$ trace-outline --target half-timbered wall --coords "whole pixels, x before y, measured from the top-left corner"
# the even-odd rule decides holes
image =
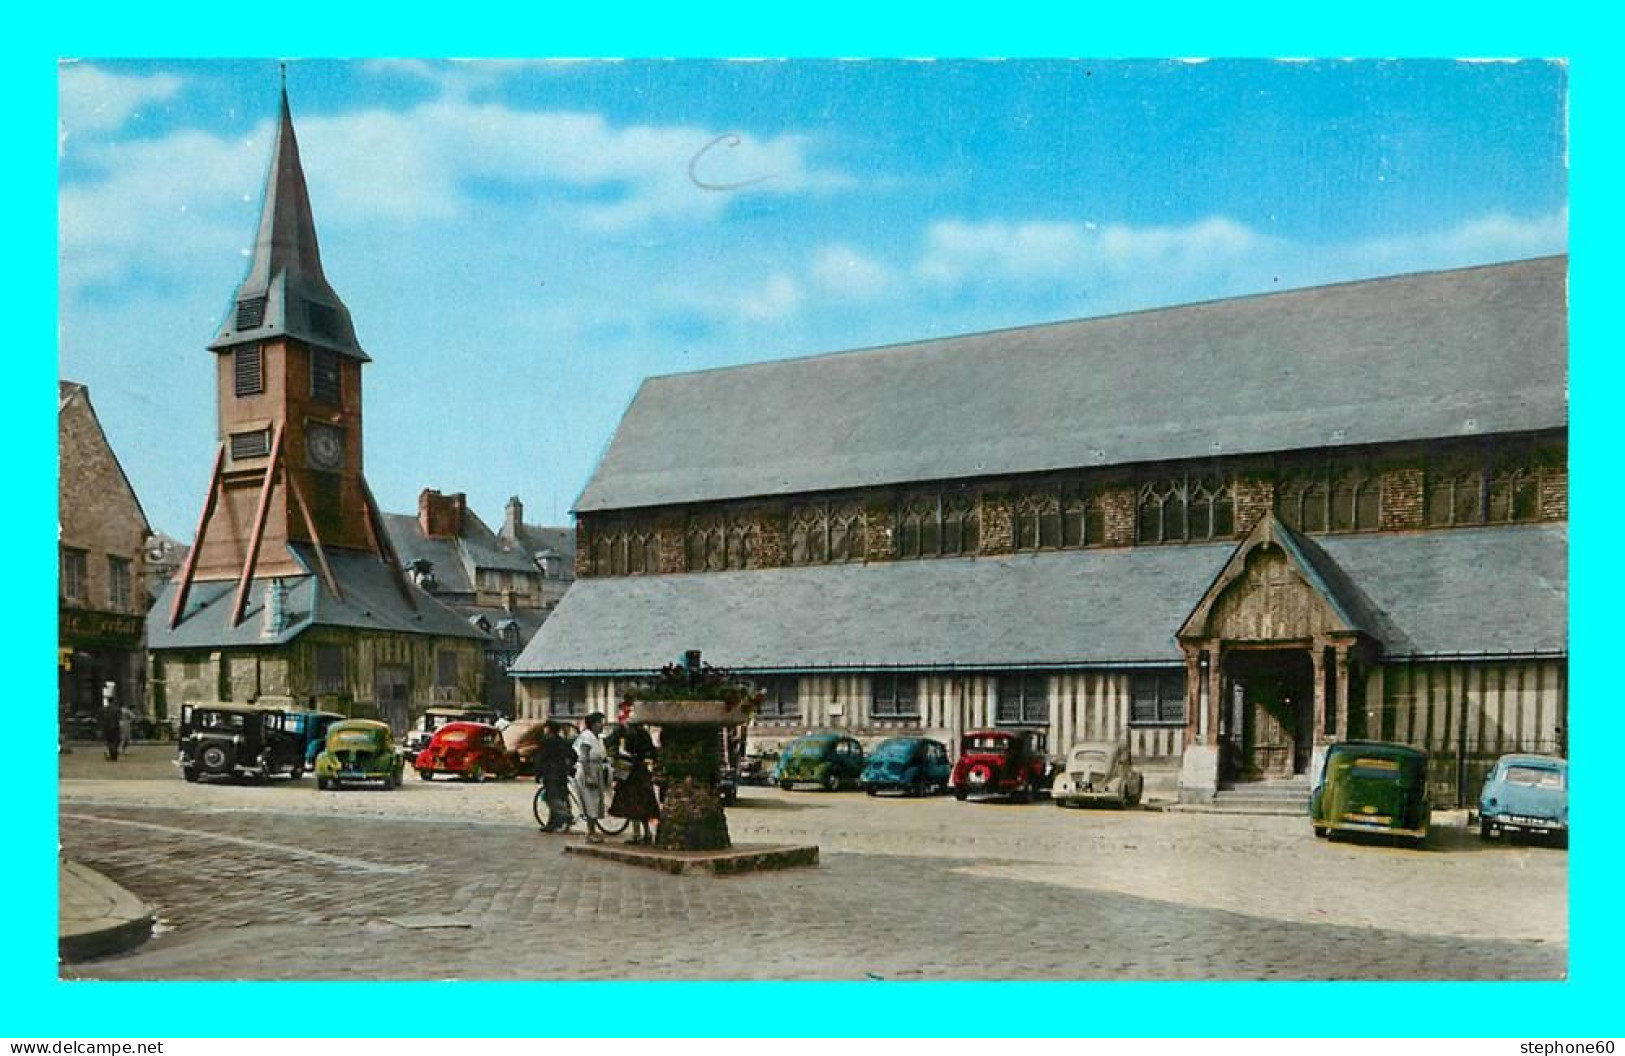
[[[749,734],[752,747],[774,749],[811,730],[841,730],[871,745],[887,737],[912,734],[943,740],[955,755],[965,731],[998,726],[998,676],[993,674],[916,675],[918,718],[875,718],[869,713],[873,690],[871,677],[861,674],[801,676],[798,681],[800,713],[796,719],[753,721]],[[1048,719],[1045,725],[1051,754],[1061,754],[1073,743],[1086,740],[1127,740],[1138,762],[1175,764],[1184,749],[1184,724],[1135,725],[1130,722],[1131,672],[1121,671],[1055,672],[1047,676]],[[521,679],[519,687],[521,716],[540,718],[552,716],[552,679]],[[598,710],[612,716],[620,693],[615,679],[587,678],[587,711]]]
[[[1463,662],[1404,662],[1383,664],[1367,681],[1364,718],[1367,737],[1410,744],[1430,751],[1432,758],[1432,779],[1436,806],[1455,806],[1471,802],[1488,768],[1501,753],[1567,754],[1567,667],[1564,659]]]

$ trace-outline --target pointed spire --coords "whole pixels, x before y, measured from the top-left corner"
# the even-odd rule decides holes
[[[260,224],[248,273],[237,290],[230,313],[209,348],[218,351],[235,344],[277,336],[289,336],[366,361],[368,357],[357,342],[349,312],[324,277],[313,216],[288,100],[285,63],[282,67],[279,115],[264,191]]]

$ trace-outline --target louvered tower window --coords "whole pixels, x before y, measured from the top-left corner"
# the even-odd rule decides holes
[[[314,400],[336,405],[341,402],[341,387],[339,357],[337,353],[330,350],[317,348],[312,350],[311,363],[311,395]]]
[[[255,344],[240,346],[233,350],[234,368],[234,394],[238,398],[259,394],[264,390],[262,355],[261,345]]]
[[[234,461],[264,457],[269,454],[270,434],[268,428],[251,432],[233,434],[230,438],[230,454]]]
[[[237,301],[235,321],[235,328],[239,332],[258,328],[263,325],[267,304],[267,296],[262,296],[247,298]]]

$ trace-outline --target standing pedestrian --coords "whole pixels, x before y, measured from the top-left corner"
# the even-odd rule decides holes
[[[566,831],[572,822],[569,798],[569,781],[577,760],[576,754],[566,736],[567,727],[550,721],[545,728],[544,736],[536,752],[537,779],[542,783],[544,796],[548,806],[549,817],[544,832]]]
[[[653,781],[652,762],[655,756],[655,744],[646,726],[628,724],[630,706],[623,704],[618,719],[621,736],[619,750],[628,767],[627,775],[616,783],[614,797],[609,809],[611,816],[626,818],[631,824],[633,834],[625,841],[630,844],[653,844],[651,824],[659,815],[659,805]]]
[[[577,757],[576,789],[587,824],[587,843],[604,843],[604,836],[597,822],[604,817],[610,775],[609,757],[600,734],[605,716],[600,712],[594,712],[585,717],[582,730],[573,745]]]
[[[122,711],[115,700],[116,686],[110,682],[103,687],[103,702],[99,715],[100,732],[104,741],[106,758],[111,761],[118,760],[123,737],[122,722]]]

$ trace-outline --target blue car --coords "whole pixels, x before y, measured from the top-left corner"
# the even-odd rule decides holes
[[[1516,834],[1549,837],[1566,846],[1568,835],[1568,763],[1563,758],[1535,755],[1507,755],[1501,757],[1487,776],[1479,798],[1479,835],[1484,839]]]
[[[947,746],[938,741],[926,738],[906,736],[886,739],[869,754],[859,782],[860,787],[872,796],[882,791],[894,791],[920,796],[932,794],[948,788],[951,769]]]

